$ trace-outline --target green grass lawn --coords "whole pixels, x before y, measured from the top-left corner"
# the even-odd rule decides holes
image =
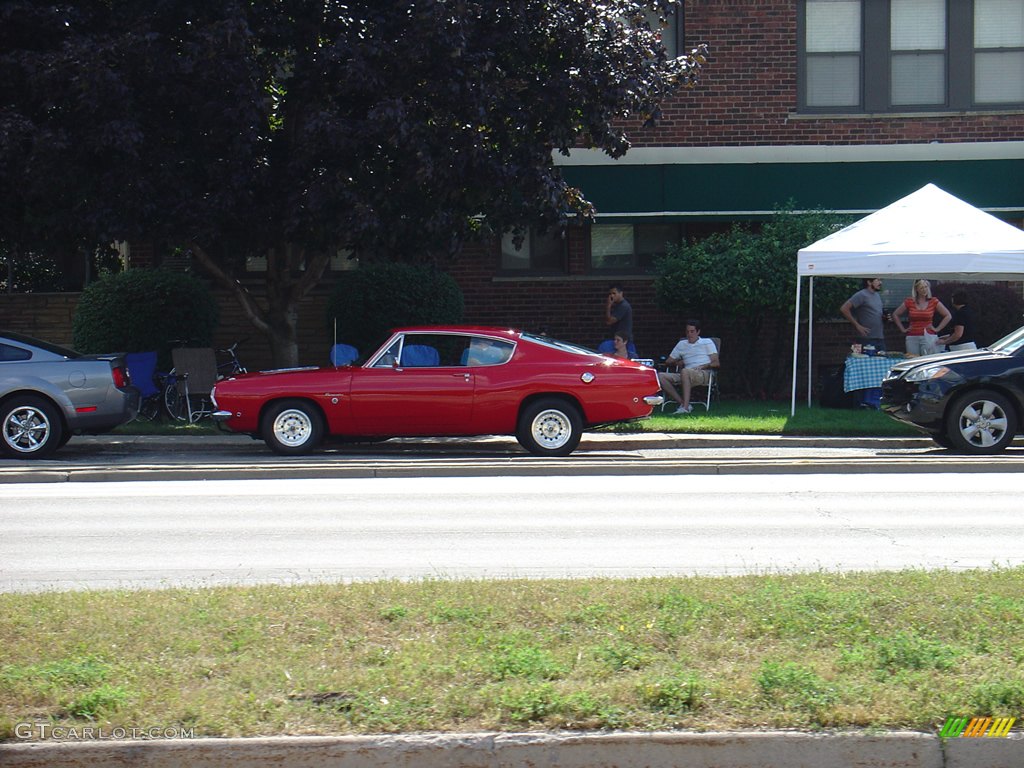
[[[713,403],[711,410],[707,412],[700,406],[695,407],[693,412],[682,416],[662,415],[658,408],[650,419],[607,428],[613,431],[630,431],[708,434],[744,434],[818,436],[913,436],[922,434],[874,409],[829,409],[816,406],[808,408],[805,401],[797,405],[795,416],[790,417],[791,403],[778,401],[725,401]]]
[[[196,737],[527,729],[912,729],[935,732],[949,715],[1019,716],[1024,706],[1024,568],[980,571],[777,575],[710,578],[376,582],[359,584],[0,595],[0,740],[13,740],[18,722],[41,722],[64,726],[191,728]]]
[[[191,435],[214,434],[219,431],[210,419],[203,419],[193,424],[169,420],[144,421],[136,420],[119,426],[112,431],[113,434],[134,435]]]

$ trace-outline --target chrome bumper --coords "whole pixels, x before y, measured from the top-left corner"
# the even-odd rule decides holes
[[[657,395],[646,396],[643,398],[646,405],[653,407],[664,405],[665,399],[662,395],[659,394]]]

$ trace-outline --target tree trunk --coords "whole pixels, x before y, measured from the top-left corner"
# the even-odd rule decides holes
[[[268,334],[274,367],[288,368],[299,366],[298,351],[297,330],[295,321],[297,313],[292,313],[293,317],[281,326],[276,324],[271,325]]]
[[[200,246],[193,243],[191,247],[194,257],[202,269],[235,297],[252,325],[267,337],[274,367],[294,367],[298,365],[298,319],[301,300],[321,279],[329,262],[329,256],[326,252],[306,257],[306,267],[299,278],[294,277],[285,260],[297,254],[287,253],[287,247],[281,246],[276,254],[268,257],[267,290],[266,306],[260,304],[247,288],[226,271]]]

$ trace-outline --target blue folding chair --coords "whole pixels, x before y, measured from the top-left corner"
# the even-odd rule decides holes
[[[157,385],[155,379],[157,364],[157,351],[147,352],[129,353],[125,355],[125,363],[131,383],[140,393],[140,404],[139,417],[145,420],[153,420],[159,415],[162,402],[161,390]]]
[[[613,355],[615,351],[614,341],[610,339],[601,342],[596,350],[600,353],[607,355]],[[627,351],[630,357],[632,358],[637,356],[637,351],[633,341],[629,341],[627,345]]]
[[[340,343],[333,345],[330,354],[330,358],[332,365],[337,366],[347,365],[357,359],[359,355],[358,350],[353,346],[346,344]]]
[[[405,367],[435,367],[439,365],[440,356],[437,350],[433,347],[425,345],[405,345],[402,350],[400,366]]]

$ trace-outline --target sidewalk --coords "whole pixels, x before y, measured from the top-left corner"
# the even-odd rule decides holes
[[[633,433],[598,432],[584,432],[580,450],[594,447],[633,450],[643,448],[732,448],[755,447],[879,448],[910,448],[935,447],[934,443],[927,437],[841,437],[639,432]],[[84,454],[86,446],[108,450],[118,447],[128,447],[141,454],[164,453],[206,452],[249,447],[263,453],[264,442],[246,436],[227,433],[193,435],[107,435],[74,437],[68,445],[54,456],[56,460],[70,450]],[[453,451],[470,449],[475,446],[506,443],[514,446],[516,442],[513,436],[487,436],[483,437],[456,437],[392,438],[386,441],[332,445],[327,443],[325,450],[341,446],[360,447],[367,452],[397,444],[431,447],[443,446]],[[517,446],[516,452],[523,453]]]

